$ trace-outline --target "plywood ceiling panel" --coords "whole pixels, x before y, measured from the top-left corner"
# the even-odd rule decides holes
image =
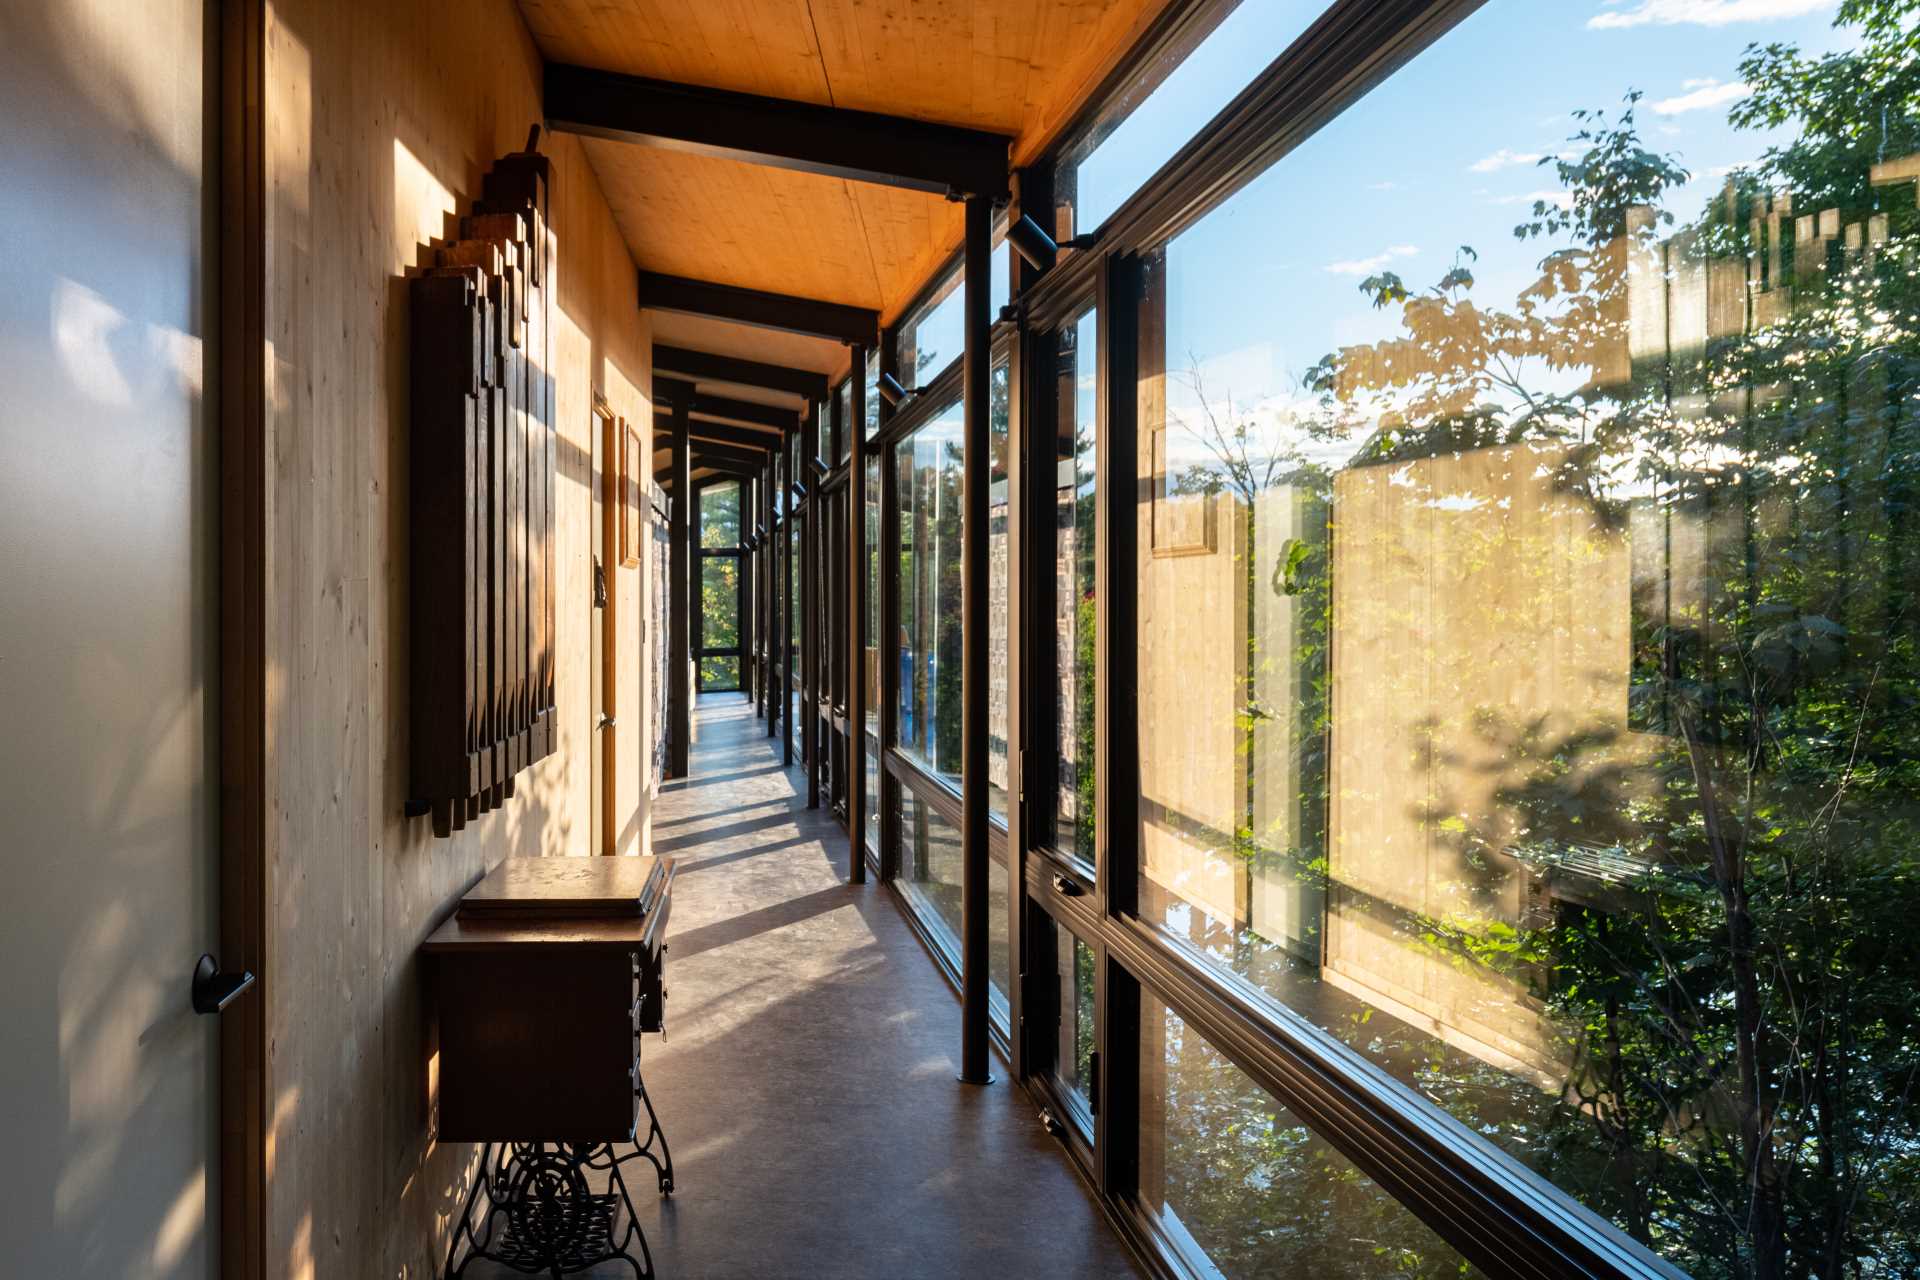
[[[520,0],[529,28],[546,59],[661,79],[993,130],[1009,135],[1016,165],[1039,155],[1164,8],[1169,0],[701,0]],[[651,270],[879,309],[890,320],[960,240],[960,207],[930,195],[628,144],[589,140],[587,150],[638,263]]]

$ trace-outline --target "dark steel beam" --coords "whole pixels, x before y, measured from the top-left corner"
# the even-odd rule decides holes
[[[963,398],[962,637],[962,888],[961,907],[962,1013],[961,1082],[982,1085],[993,1082],[989,1067],[989,807],[988,803],[989,567],[988,532],[991,475],[990,342],[991,202],[971,197],[965,207],[963,321]]]
[[[725,464],[735,469],[752,470],[766,454],[760,451],[700,440],[697,431],[693,434],[692,447],[695,465],[716,465]]]
[[[713,422],[694,417],[688,421],[687,431],[694,440],[708,440],[737,447],[766,451],[778,448],[785,435],[751,428]],[[656,434],[663,437],[673,435],[673,417],[669,414],[655,413]]]
[[[676,374],[685,379],[732,383],[765,388],[819,400],[825,399],[828,391],[828,379],[826,374],[719,354],[660,344],[653,345],[653,365],[657,376],[661,373]]]
[[[799,422],[799,410],[698,391],[693,383],[684,380],[655,376],[654,393],[657,401],[670,407],[681,398],[688,398],[690,414],[696,418],[722,419],[783,432],[796,429]]]
[[[772,293],[651,272],[642,270],[637,275],[637,302],[643,308],[707,316],[743,324],[798,333],[853,344],[874,342],[878,329],[878,313],[872,309]]]
[[[1000,197],[1007,195],[1009,138],[981,130],[652,79],[563,64],[548,64],[544,71],[544,108],[549,126],[555,130],[932,193]]]

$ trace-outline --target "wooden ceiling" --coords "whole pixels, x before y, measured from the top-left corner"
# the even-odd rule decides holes
[[[1169,0],[699,0],[519,0],[527,22],[546,60],[709,87],[984,129],[1009,135],[1016,166],[1038,156],[1163,9]],[[700,155],[588,138],[587,152],[637,263],[646,270],[873,308],[890,321],[960,240],[963,210],[940,196]],[[681,316],[656,315],[656,340],[836,373],[846,367],[846,352],[837,344]]]

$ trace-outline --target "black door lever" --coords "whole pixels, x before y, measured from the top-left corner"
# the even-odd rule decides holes
[[[250,970],[237,973],[220,973],[216,959],[210,954],[203,954],[198,961],[192,977],[191,994],[193,1009],[200,1014],[219,1014],[255,982],[255,976]]]

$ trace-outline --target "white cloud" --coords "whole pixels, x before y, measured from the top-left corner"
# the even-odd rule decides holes
[[[1469,166],[1469,171],[1477,173],[1490,173],[1506,168],[1537,163],[1543,157],[1538,153],[1522,153],[1503,147],[1493,153],[1482,158]]]
[[[1744,81],[1725,84],[1710,83],[1681,95],[1656,101],[1650,105],[1656,114],[1669,116],[1723,105],[1749,95],[1753,91]]]
[[[1398,184],[1391,180],[1384,180],[1370,185],[1369,189],[1377,191],[1388,191],[1396,189]]]
[[[1417,246],[1403,244],[1391,246],[1380,253],[1367,258],[1332,262],[1325,266],[1323,270],[1334,274],[1363,276],[1373,274],[1392,261],[1417,254],[1419,250]]]
[[[1611,7],[1588,20],[1589,29],[1620,29],[1651,25],[1693,25],[1717,27],[1740,23],[1772,21],[1804,16],[1832,8],[1839,0],[1641,0],[1630,9]]]

